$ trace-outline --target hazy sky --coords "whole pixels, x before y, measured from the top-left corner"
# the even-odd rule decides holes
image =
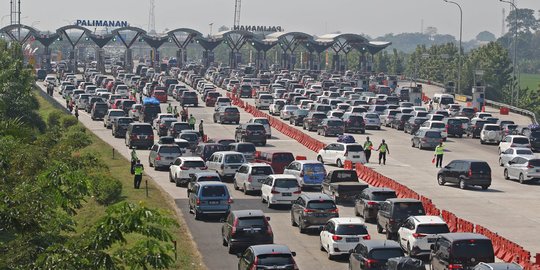
[[[280,25],[287,31],[300,31],[319,35],[336,31],[365,34],[375,37],[388,33],[419,32],[423,21],[424,29],[429,26],[435,26],[440,34],[450,34],[457,37],[459,33],[459,12],[457,6],[447,3],[442,0],[316,0],[242,0],[241,25]],[[32,25],[41,30],[52,30],[79,19],[127,20],[132,26],[137,26],[147,30],[149,9],[149,0],[93,0],[89,1],[73,0],[22,0],[22,24]],[[214,23],[214,33],[220,25],[232,26],[233,22],[234,8],[234,0],[155,0],[156,27],[158,32],[168,29],[184,27],[193,28],[205,34],[209,32],[209,23]],[[455,0],[463,7],[463,40],[473,39],[480,31],[487,30],[499,37],[502,29],[502,8],[508,15],[509,5],[495,0]],[[516,0],[516,5],[520,8],[528,8],[540,11],[540,0]],[[3,0],[0,6],[3,27],[8,23],[9,1]]]

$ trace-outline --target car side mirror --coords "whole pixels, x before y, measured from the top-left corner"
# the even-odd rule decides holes
[[[433,244],[430,245],[430,250],[435,250],[435,245]]]
[[[514,162],[512,161],[508,161],[509,166],[510,165],[514,164]]]
[[[293,251],[292,250],[291,254],[293,257],[297,257],[296,256],[297,253]]]
[[[446,169],[450,169],[450,167],[448,166],[443,167]]]
[[[242,254],[241,253],[237,253],[235,254],[237,258],[241,258],[242,256]]]
[[[354,252],[354,249],[350,249],[349,252],[351,254],[355,253]]]
[[[272,219],[270,217],[266,217],[266,220],[269,221]]]
[[[324,226],[319,226],[319,230],[321,231],[325,231],[325,230]]]

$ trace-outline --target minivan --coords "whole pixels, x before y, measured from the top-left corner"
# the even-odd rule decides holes
[[[275,151],[267,151],[263,152],[256,152],[255,158],[254,162],[261,163],[265,163],[270,165],[274,171],[275,174],[283,174],[284,170],[289,164],[295,160],[294,156],[291,152]]]
[[[255,157],[256,148],[254,144],[250,142],[238,142],[240,143],[235,143],[229,144],[229,151],[233,151],[242,153],[244,156],[247,162],[253,162],[253,161]]]
[[[445,234],[439,234],[434,244],[431,245],[430,263],[433,270],[460,269],[473,269],[479,262],[490,263],[495,262],[493,245],[490,239],[483,235],[472,233],[447,233]]]
[[[194,214],[196,220],[200,219],[205,215],[217,215],[223,217],[228,216],[231,208],[232,199],[226,185],[221,182],[207,181],[209,182],[197,182],[194,186],[189,194],[188,204],[190,212]]]
[[[295,160],[288,165],[284,170],[283,174],[290,174],[296,176],[301,187],[309,187],[320,188],[323,181],[326,175],[326,171],[324,166],[321,162],[313,160]]]
[[[128,127],[125,138],[125,144],[130,148],[135,147],[139,147],[143,148],[150,149],[154,143],[154,135],[153,130],[151,125],[147,123],[131,123]]]
[[[227,177],[233,177],[238,169],[242,164],[246,163],[246,161],[243,154],[238,152],[230,151],[224,151],[222,152],[217,152],[212,155],[206,162],[209,171],[216,171],[220,176],[223,180]]]
[[[439,185],[443,185],[446,183],[457,183],[461,189],[465,189],[469,186],[480,186],[484,190],[488,189],[491,184],[491,170],[489,165],[487,162],[478,160],[453,160],[447,165],[440,169],[437,175],[437,180]]]

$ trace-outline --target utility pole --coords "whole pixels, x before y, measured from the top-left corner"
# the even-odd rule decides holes
[[[235,8],[234,19],[233,30],[237,30],[235,29],[240,26],[240,22],[241,6],[241,0],[235,0]]]
[[[13,25],[20,25],[21,23],[21,0],[18,0],[18,4],[16,0],[10,0],[10,24]],[[22,28],[18,27],[18,39],[19,43],[21,39],[21,29]]]
[[[513,45],[514,49],[513,58],[513,77],[512,81],[511,100],[511,105],[518,104],[519,100],[519,85],[516,92],[516,71],[518,67],[516,66],[517,64],[516,58],[517,54],[517,40],[518,28],[517,30],[518,24],[518,9],[514,2],[514,0],[510,1],[504,0],[498,0],[501,2],[507,3],[511,5],[514,9],[515,12],[514,17],[514,28]],[[516,95],[516,97],[513,96]]]
[[[149,33],[153,31],[153,32],[157,31],[155,29],[155,0],[150,0],[149,16],[148,27],[148,31]]]
[[[456,2],[448,0],[444,0],[445,2],[450,3],[455,5],[459,8],[460,14],[460,24],[459,41],[458,62],[458,76],[457,89],[457,93],[461,94],[461,82],[462,62],[462,42],[463,18],[463,14],[461,6]]]

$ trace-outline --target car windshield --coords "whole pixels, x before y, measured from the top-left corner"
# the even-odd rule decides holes
[[[264,118],[265,119],[256,119],[255,118],[254,123],[264,124],[262,125],[268,125],[269,123],[268,119]]]
[[[109,116],[123,116],[126,114],[122,111],[111,111],[109,114]]]
[[[203,186],[202,189],[201,196],[204,197],[225,197],[227,196],[227,192],[226,187],[221,185],[217,186],[210,185],[208,186]]]
[[[251,152],[255,152],[256,150],[255,146],[252,144],[240,144],[238,145],[237,146],[237,151],[243,153]]]
[[[540,138],[540,131],[535,131],[531,133],[530,136],[532,138]]]
[[[259,266],[270,266],[272,267],[277,266],[283,266],[290,265],[294,264],[294,261],[291,255],[292,254],[265,254],[257,256],[258,260],[257,262]]]
[[[236,108],[226,108],[224,111],[227,113],[239,113],[239,110]]]
[[[335,209],[336,207],[335,203],[332,201],[318,200],[320,201],[310,201],[307,206],[307,208],[311,209],[324,210]]]
[[[258,98],[263,99],[272,99],[274,98],[270,95],[262,95]]]
[[[243,163],[244,161],[244,156],[240,154],[230,154],[225,156],[225,163]]]
[[[273,171],[271,167],[269,166],[257,166],[259,167],[254,167],[253,166],[251,175],[269,175],[273,174]]]
[[[421,117],[420,119],[418,118],[414,120],[414,123],[417,124],[422,124],[427,121],[427,118],[422,119]]]
[[[437,129],[441,129],[445,128],[445,124],[443,123],[431,123],[431,128]]]
[[[502,130],[500,128],[500,126],[491,125],[487,125],[483,128],[485,128],[485,130],[492,131],[498,131]]]
[[[423,208],[422,203],[416,202],[397,202],[399,203],[395,203],[394,209],[394,213],[397,218],[403,218],[411,216],[422,215],[426,214],[425,213]]]
[[[373,201],[384,201],[388,199],[395,198],[397,197],[396,193],[393,191],[382,191],[378,192],[373,192],[371,197]]]
[[[451,125],[461,125],[462,123],[462,121],[458,119],[448,119],[448,124]]]
[[[366,114],[365,117],[371,119],[377,119],[380,117],[376,114]]]
[[[255,124],[257,125],[247,125],[246,130],[253,131],[265,131],[264,126],[263,126],[259,124]]]
[[[214,181],[221,182],[221,180],[219,176],[215,175],[216,176],[202,176],[197,179],[197,182],[205,182]]]
[[[517,150],[517,155],[533,155],[533,152],[531,150],[525,149],[519,149],[521,150]]]
[[[264,227],[266,226],[265,217],[259,217],[261,216],[257,217],[243,217],[238,219],[238,222],[237,227],[243,228],[258,227]]]
[[[427,131],[429,132],[426,132],[425,137],[430,138],[440,138],[442,137],[440,132],[431,131]]]
[[[189,161],[185,161],[182,163],[182,167],[194,168],[199,167],[204,167],[206,166],[204,162],[205,161],[191,161],[187,160]]]
[[[327,124],[329,126],[342,126],[343,124],[343,122],[342,121],[334,120],[330,120],[332,121],[328,121]]]
[[[402,257],[404,256],[403,250],[395,248],[389,249],[391,248],[386,248],[384,249],[375,249],[370,252],[369,256],[371,259],[378,260],[388,260],[389,258]]]
[[[186,97],[196,97],[197,93],[196,95],[196,92],[187,91],[183,93],[183,96]]]
[[[120,124],[128,124],[134,122],[133,119],[129,118],[121,118],[116,121]]]
[[[426,234],[436,234],[449,233],[449,229],[447,225],[445,224],[426,224],[422,225],[419,225],[416,230],[417,233]]]
[[[198,140],[198,136],[196,134],[192,133],[182,133],[181,135],[180,133],[180,138],[183,139],[187,140],[188,141],[196,141]]]
[[[283,188],[294,188],[299,187],[297,179],[276,179],[274,183],[274,187]]]
[[[346,151],[349,152],[363,152],[363,147],[360,145],[356,145],[357,144],[353,145],[346,145]]]
[[[282,163],[286,163],[288,164],[295,160],[295,159],[292,153],[276,153],[278,154],[273,154],[272,159],[272,161]]]
[[[440,99],[440,103],[446,105],[454,103],[454,99],[450,97],[443,97]]]
[[[540,167],[540,159],[532,159],[528,161],[528,166],[539,167]]]
[[[369,234],[365,225],[357,224],[349,224],[345,225],[341,225],[336,229],[336,233],[334,234],[341,235],[367,235]]]
[[[132,131],[137,134],[153,134],[153,131],[151,126],[149,125],[134,125]]]
[[[159,149],[159,153],[166,154],[179,154],[181,153],[181,149],[177,146],[163,146]]]
[[[513,138],[513,143],[518,144],[529,144],[529,140],[528,138],[516,137],[517,138]]]
[[[471,165],[471,169],[473,172],[477,172],[481,171],[485,173],[490,173],[490,168],[488,164],[484,162],[473,162]]]
[[[219,97],[218,102],[223,103],[229,103],[232,101],[228,98],[220,98]]]
[[[452,247],[452,256],[456,259],[481,258],[489,258],[494,256],[494,252],[493,247],[491,241],[487,240],[469,240],[455,241]]]

